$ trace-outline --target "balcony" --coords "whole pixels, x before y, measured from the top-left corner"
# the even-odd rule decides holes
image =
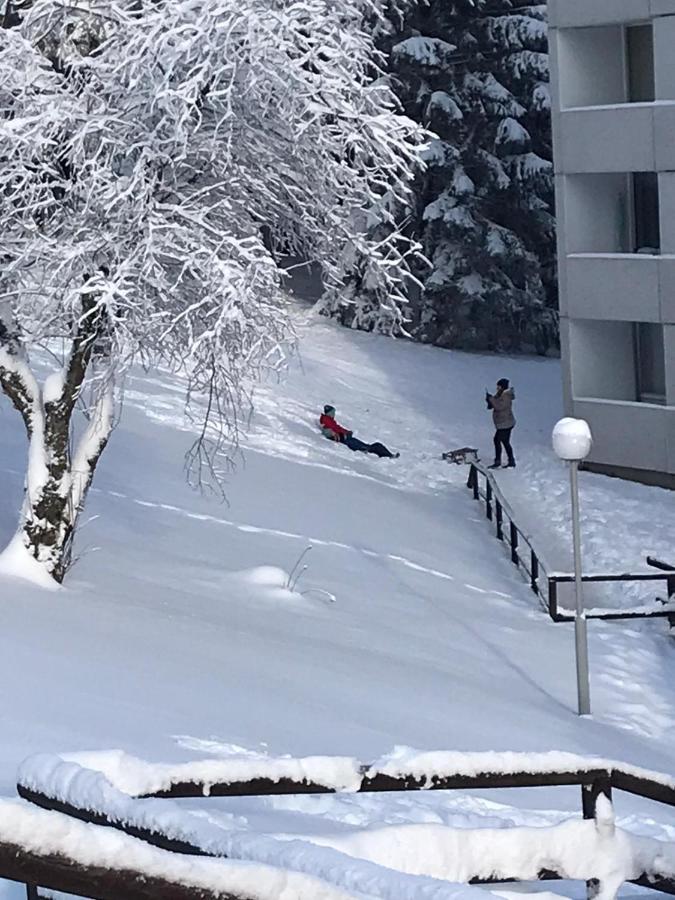
[[[557,153],[556,169],[560,174],[621,172],[672,171],[675,167],[675,101],[657,101],[652,103],[629,103],[606,106],[579,107],[561,110],[557,125]]]
[[[618,0],[548,0],[548,14],[551,27],[564,28],[568,27],[593,26],[621,23],[638,19],[648,19],[653,12],[654,0]],[[666,9],[654,14],[662,14],[669,11],[668,7],[673,6],[672,0],[658,0],[657,5]]]
[[[638,403],[582,397],[576,397],[573,402],[574,415],[585,419],[590,424],[594,437],[594,443],[589,461],[613,467],[636,468],[671,474],[675,474],[675,408]]]
[[[636,321],[675,324],[675,255],[656,256],[639,254],[607,253],[573,253],[566,256],[566,285],[563,314],[573,318],[591,318],[609,321]]]

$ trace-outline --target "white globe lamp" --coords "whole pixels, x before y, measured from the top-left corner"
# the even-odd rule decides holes
[[[552,439],[554,452],[560,459],[568,461],[580,461],[586,458],[590,452],[592,445],[592,434],[588,424],[585,420],[567,417],[558,421],[553,430]]]

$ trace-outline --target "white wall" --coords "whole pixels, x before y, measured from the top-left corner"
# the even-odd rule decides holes
[[[574,319],[570,321],[569,337],[572,368],[572,390],[575,398],[598,398],[615,400],[634,401],[636,397],[636,385],[632,327],[629,323]]]
[[[633,103],[618,107],[582,108],[561,111],[559,125],[557,170],[563,173],[588,173],[654,171],[656,164],[655,131],[656,127],[654,106],[649,103]],[[672,157],[675,161],[675,149],[663,147],[663,164],[660,168],[670,168],[666,163]]]
[[[636,22],[649,19],[652,14],[652,4],[668,6],[671,0],[650,0],[632,0],[548,0],[549,18],[551,26],[568,27],[599,25],[618,23]]]
[[[659,188],[661,254],[675,254],[675,172],[664,172],[658,174]]]
[[[667,410],[662,407],[636,403],[616,403],[609,401],[581,400],[574,403],[574,414],[588,421],[594,437],[594,443],[589,460],[603,465],[640,469],[671,474],[675,472],[675,457],[671,455],[671,429],[675,421],[675,410]]]
[[[651,322],[658,323],[661,319],[659,273],[659,257],[627,254],[616,257],[571,257],[566,260],[567,295],[567,314],[573,317],[601,319],[608,321]]]
[[[622,103],[626,101],[626,92],[622,27],[617,25],[585,29],[565,29],[555,34],[560,75],[560,95],[562,108],[571,107]]]
[[[655,69],[655,94],[657,100],[675,100],[675,55],[674,51],[675,45],[675,15],[658,18],[654,20],[654,47]]]
[[[559,184],[564,207],[564,244],[566,253],[615,253],[628,251],[628,237],[630,232],[628,218],[628,179],[625,173],[603,173],[569,175],[563,176]]]
[[[664,346],[666,373],[666,403],[670,406],[675,407],[675,325],[664,325]],[[675,452],[675,445],[673,449]]]

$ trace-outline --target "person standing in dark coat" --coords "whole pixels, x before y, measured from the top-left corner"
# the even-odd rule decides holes
[[[516,466],[515,458],[511,444],[511,434],[516,422],[513,412],[512,406],[515,399],[515,393],[507,378],[502,378],[497,383],[497,388],[495,394],[486,393],[486,401],[488,409],[492,411],[495,433],[494,439],[495,453],[494,463],[488,468],[494,469],[502,466],[502,447],[505,451],[508,459],[507,467],[512,468]]]

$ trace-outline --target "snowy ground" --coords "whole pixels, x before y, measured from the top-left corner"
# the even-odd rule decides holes
[[[228,484],[228,506],[193,492],[184,484],[181,462],[190,440],[177,379],[157,376],[132,379],[123,417],[99,468],[80,539],[80,558],[63,592],[49,594],[12,579],[2,578],[0,794],[12,795],[17,764],[30,753],[119,747],[150,760],[182,760],[247,752],[345,755],[374,760],[401,744],[426,749],[566,750],[621,759],[667,773],[675,769],[675,646],[662,621],[629,626],[595,622],[589,627],[594,718],[577,719],[572,629],[549,621],[509,561],[464,485],[466,471],[440,461],[441,450],[474,444],[489,458],[492,432],[482,393],[501,376],[511,377],[517,392],[517,471],[498,473],[505,490],[547,541],[547,552],[565,562],[566,472],[549,452],[550,428],[561,413],[558,362],[450,353],[314,324],[302,327],[302,355],[282,382],[263,386],[242,465]],[[580,807],[576,790],[550,789],[510,794],[286,798],[214,802],[214,810],[242,829],[316,838],[389,825],[490,820],[551,824]],[[675,509],[671,493],[584,474],[582,480],[586,561],[595,569],[643,568],[646,551],[672,557]],[[25,448],[17,416],[4,401],[0,406],[0,541],[10,540],[20,499]],[[403,453],[398,462],[367,458],[325,441],[316,431],[316,413],[325,402],[363,439],[382,440]],[[621,823],[640,833],[675,839],[675,818],[662,809],[619,797]],[[307,570],[293,592],[285,588],[286,575],[308,545]],[[390,857],[395,866],[396,840],[391,832]]]

